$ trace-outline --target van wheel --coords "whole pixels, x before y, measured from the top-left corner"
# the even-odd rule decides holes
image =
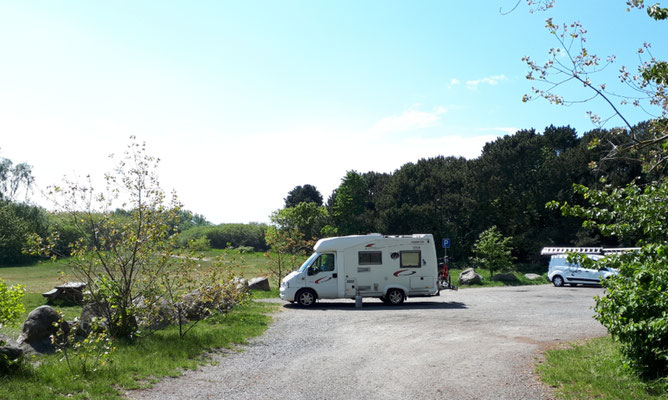
[[[403,291],[402,291],[398,289],[390,289],[385,297],[387,301],[388,304],[394,305],[398,305],[403,303],[405,298]]]
[[[296,296],[296,300],[297,304],[303,307],[312,307],[315,303],[317,298],[315,292],[309,289],[305,289],[298,292]]]
[[[555,287],[560,287],[564,286],[564,281],[562,277],[558,275],[557,275],[552,278],[552,283],[553,283]]]

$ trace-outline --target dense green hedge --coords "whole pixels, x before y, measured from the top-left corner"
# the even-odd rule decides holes
[[[209,240],[212,248],[223,249],[231,246],[235,248],[242,246],[252,247],[256,251],[264,251],[268,249],[265,239],[265,232],[268,225],[255,223],[248,224],[222,224],[214,226],[204,226],[192,228],[182,232],[179,236],[179,245],[184,247],[192,240],[196,240],[204,236]]]

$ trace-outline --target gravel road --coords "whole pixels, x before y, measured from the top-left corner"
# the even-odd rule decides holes
[[[217,357],[217,364],[186,372],[179,378],[167,378],[150,389],[129,392],[127,397],[141,399],[460,399],[552,399],[550,391],[539,383],[532,373],[539,351],[558,343],[605,335],[605,330],[593,317],[593,296],[603,294],[602,288],[572,287],[532,286],[469,289],[443,292],[440,297],[410,299],[402,306],[392,307],[375,300],[365,300],[363,308],[356,309],[352,300],[320,301],[314,309],[301,309],[286,303],[265,335],[252,341],[243,351]]]

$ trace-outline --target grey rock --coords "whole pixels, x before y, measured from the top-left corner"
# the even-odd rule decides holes
[[[55,347],[51,341],[51,336],[57,334],[59,329],[56,323],[60,320],[60,316],[56,310],[49,306],[44,305],[37,308],[31,311],[23,325],[22,332],[17,341],[20,347],[27,353],[51,353],[55,351]],[[69,332],[70,326],[67,322],[63,322],[60,327],[65,335]]]
[[[251,290],[255,290],[270,291],[270,287],[269,278],[267,277],[258,277],[251,279],[249,282],[249,289]]]
[[[7,365],[6,361],[13,361],[21,357],[24,353],[17,342],[5,335],[0,335],[0,366],[5,366]]]
[[[53,325],[59,321],[60,317],[59,313],[54,309],[46,304],[45,306],[41,306],[31,311],[23,325],[21,334],[18,339],[18,343],[20,344],[24,342],[36,342],[48,338],[59,330]]]
[[[232,281],[237,291],[248,291],[249,289],[249,284],[247,280],[243,278],[239,277],[234,277]]]
[[[491,279],[492,281],[509,282],[519,282],[519,279],[512,273],[501,273],[503,274],[498,274],[493,276]]]
[[[467,268],[461,272],[459,276],[459,280],[460,284],[478,284],[483,281],[483,277],[479,274],[475,272],[474,268]]]
[[[100,303],[90,302],[92,303],[87,303],[83,306],[80,318],[80,322],[79,326],[80,332],[77,333],[81,336],[87,336],[90,331],[93,318],[106,318],[105,311],[105,306]]]
[[[537,280],[542,279],[542,276],[534,273],[526,273],[528,274],[524,274],[524,277],[530,280]]]

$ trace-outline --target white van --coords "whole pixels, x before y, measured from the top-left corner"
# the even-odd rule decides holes
[[[319,240],[314,247],[315,252],[307,259],[297,271],[293,271],[282,280],[280,291],[280,298],[286,301],[295,302],[304,307],[312,306],[317,299],[354,298],[358,295],[365,297],[378,297],[386,303],[396,305],[401,304],[406,297],[429,296],[439,295],[437,258],[432,234],[420,234],[397,236],[385,236],[378,234],[370,234],[361,236],[351,236],[327,238]]]
[[[607,255],[637,250],[637,248],[611,248],[589,247],[547,247],[542,249],[541,254],[551,256],[548,269],[548,280],[554,284],[554,286],[561,287],[567,284],[574,286],[578,284],[591,285],[598,285],[602,280],[619,273],[617,270],[596,266],[597,262]],[[569,263],[567,260],[568,253],[580,253],[593,260],[594,262],[593,266],[587,268],[577,263]]]

